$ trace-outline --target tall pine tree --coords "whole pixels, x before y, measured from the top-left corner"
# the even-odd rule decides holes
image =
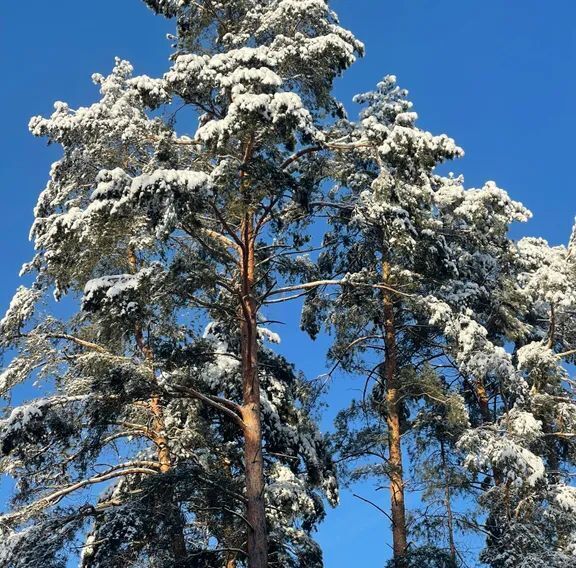
[[[319,327],[318,317],[337,333],[329,355],[337,365],[366,377],[363,400],[357,401],[339,417],[337,441],[341,460],[357,463],[351,477],[387,477],[390,489],[390,508],[395,566],[421,566],[427,557],[434,566],[456,565],[455,526],[448,477],[419,476],[433,497],[435,484],[443,486],[443,518],[448,527],[446,556],[439,548],[437,540],[418,550],[409,534],[409,525],[419,532],[408,517],[404,498],[410,484],[404,462],[408,448],[418,460],[430,460],[436,446],[442,475],[454,477],[454,491],[466,488],[466,483],[454,457],[455,443],[468,426],[468,412],[486,411],[482,377],[472,377],[464,362],[470,363],[467,325],[482,337],[483,314],[498,302],[489,299],[510,286],[508,269],[514,248],[506,233],[512,220],[526,220],[528,212],[492,183],[478,190],[464,190],[460,179],[444,178],[433,173],[437,165],[462,153],[447,136],[434,136],[417,128],[406,92],[398,88],[393,77],[387,77],[375,92],[357,97],[356,101],[367,104],[358,125],[343,121],[337,128],[352,135],[356,148],[340,160],[339,180],[326,207],[331,211],[332,230],[325,235],[326,252],[319,257],[319,268],[329,274],[337,273],[348,283],[337,297],[309,296],[304,312],[303,324],[313,335]],[[491,325],[502,337],[511,317],[503,310]],[[464,397],[471,383],[475,400],[467,407]],[[506,359],[503,348],[489,344]],[[431,527],[431,516],[425,517],[424,524]]]
[[[261,308],[274,294],[280,299],[288,284],[310,280],[310,265],[291,255],[305,247],[306,203],[319,188],[320,175],[296,170],[299,157],[330,145],[323,131],[327,120],[341,109],[330,94],[332,81],[361,51],[363,46],[341,27],[324,1],[284,2],[150,2],[156,11],[177,19],[178,39],[172,66],[163,78],[132,77],[130,64],[119,60],[110,77],[94,76],[103,98],[93,106],[74,110],[59,102],[51,119],[33,118],[31,131],[63,146],[63,158],[53,166],[50,182],[39,200],[32,232],[38,253],[26,270],[37,275],[33,287],[19,290],[2,324],[4,346],[19,351],[1,377],[3,395],[21,381],[46,379],[55,388],[53,395],[13,409],[2,423],[3,468],[20,479],[17,508],[3,518],[4,564],[45,565],[60,563],[62,546],[80,531],[86,518],[95,518],[82,560],[85,566],[124,564],[221,565],[222,558],[252,567],[318,564],[322,556],[307,535],[322,515],[321,494],[335,501],[335,484],[323,442],[309,416],[307,390],[286,362],[262,346],[275,335],[265,329]],[[63,322],[32,309],[52,289],[58,299],[66,295],[81,302],[77,313]],[[187,137],[176,134],[174,116],[157,110],[175,99],[198,118],[198,128]],[[122,478],[94,503],[76,506],[66,498],[81,489]],[[39,547],[37,535],[50,530],[50,544]],[[221,488],[229,499],[214,496],[213,486]]]

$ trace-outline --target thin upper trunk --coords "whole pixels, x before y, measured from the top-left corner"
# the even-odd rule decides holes
[[[160,398],[155,394],[148,403],[148,408],[152,414],[151,435],[157,449],[157,454],[161,473],[168,473],[173,467],[172,458],[166,432],[164,414]],[[187,554],[183,523],[180,511],[175,502],[172,487],[170,487],[166,500],[171,509],[168,513],[173,517],[174,532],[171,538],[171,546],[173,555],[178,564],[186,559]],[[154,371],[154,355],[151,347],[145,340],[142,323],[136,322],[134,332],[136,343],[144,357],[147,365]],[[128,261],[132,274],[138,270],[136,253],[130,248],[128,252]]]
[[[451,495],[449,479],[445,479],[445,493],[444,497],[447,516],[447,524],[450,555],[452,561],[455,567],[456,565],[456,559],[457,553],[455,544],[453,514],[451,504]],[[442,465],[443,471],[446,477],[447,467],[447,461],[444,441],[440,439],[440,445]]]
[[[489,396],[484,384],[483,380],[479,378],[474,381],[473,384],[474,391],[479,405],[480,413],[483,425],[492,423],[494,420],[494,416],[489,407]],[[498,468],[495,467],[492,469],[493,473],[494,484],[498,486],[502,483],[502,475]]]
[[[395,323],[394,303],[392,293],[384,289],[383,294],[385,352],[384,375],[386,386],[386,417],[388,429],[391,510],[394,560],[399,568],[404,568],[407,548],[407,536],[401,438],[401,404],[397,372],[397,349]],[[383,283],[387,286],[391,286],[390,278],[391,269],[388,262],[383,262]]]
[[[483,423],[486,424],[492,422],[493,416],[490,410],[489,405],[489,397],[484,384],[483,380],[477,379],[473,384],[476,397],[477,397],[478,402]]]
[[[242,416],[245,426],[243,430],[245,443],[244,448],[246,495],[246,517],[249,524],[247,543],[248,568],[265,568],[268,564],[268,544],[265,511],[260,394],[260,383],[258,373],[257,310],[255,295],[255,255],[254,218],[252,213],[248,212],[244,216],[242,227],[243,250],[241,257],[241,349],[243,396]]]

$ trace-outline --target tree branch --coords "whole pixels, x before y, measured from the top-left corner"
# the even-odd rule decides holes
[[[130,475],[140,474],[155,475],[159,473],[157,469],[150,469],[153,467],[161,467],[155,462],[141,461],[143,462],[128,462],[111,468],[105,472],[72,484],[48,495],[29,505],[20,511],[0,517],[0,522],[13,521],[25,517],[36,509],[39,509],[56,504],[63,498],[71,493],[88,486],[100,483],[118,477],[124,477]]]
[[[210,238],[219,242],[227,248],[232,248],[240,254],[242,250],[240,246],[235,242],[224,235],[213,230],[207,228],[201,227],[200,231]]]
[[[323,286],[335,285],[336,286],[355,286],[376,289],[382,289],[401,296],[408,297],[414,297],[414,295],[403,292],[383,284],[374,284],[360,283],[343,280],[317,280],[319,281],[310,282],[292,286],[289,286],[270,291],[267,296],[277,295],[282,293],[291,292],[299,290],[305,290],[317,288]]]
[[[285,169],[289,166],[294,162],[300,159],[300,158],[309,154],[323,150],[325,147],[321,145],[318,145],[303,149],[295,153],[283,162],[280,169]]]
[[[241,407],[232,401],[221,397],[205,395],[190,387],[186,387],[179,385],[171,385],[168,387],[201,401],[218,410],[233,420],[240,428],[245,429],[246,426],[241,417]]]
[[[353,492],[353,496],[366,503],[369,504],[385,515],[389,520],[393,523],[392,517],[383,509],[371,501]]]
[[[242,240],[238,236],[236,233],[230,226],[225,218],[221,213],[215,203],[209,201],[210,206],[214,212],[218,220],[222,225],[226,231],[242,252],[244,249],[244,244]]]
[[[67,340],[85,348],[96,351],[100,353],[111,354],[109,350],[100,345],[68,334],[43,334],[44,337],[48,339],[62,339]]]
[[[575,355],[576,353],[576,349],[573,349],[568,351],[556,354],[555,356],[558,358],[569,357],[567,356]]]

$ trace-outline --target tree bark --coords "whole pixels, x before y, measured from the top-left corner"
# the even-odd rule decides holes
[[[493,415],[490,410],[489,403],[489,397],[483,380],[479,378],[473,382],[473,387],[479,406],[480,413],[483,425],[492,423],[494,419]],[[502,476],[498,468],[493,468],[493,473],[494,485],[499,486],[502,482]]]
[[[168,473],[172,468],[173,464],[169,445],[166,433],[164,415],[161,401],[158,396],[152,396],[148,404],[152,417],[151,429],[153,433],[153,440],[157,448],[157,454],[161,473]],[[172,553],[178,565],[183,564],[187,557],[187,552],[182,517],[179,508],[175,502],[173,490],[171,486],[167,496],[167,501],[172,505],[170,513],[173,517],[175,530],[171,538]],[[137,322],[134,329],[135,341],[145,360],[147,365],[154,371],[154,355],[152,349],[145,339],[142,324]],[[136,252],[130,247],[128,253],[128,261],[131,272],[135,274],[138,270]]]
[[[487,424],[493,421],[492,413],[490,412],[489,403],[489,397],[485,387],[484,382],[480,379],[478,379],[473,382],[474,389],[478,402],[483,423],[483,424]]]
[[[451,494],[449,480],[445,478],[445,493],[444,497],[447,516],[447,525],[450,556],[454,566],[456,566],[457,554],[454,536],[454,522],[451,501]],[[446,476],[447,466],[447,461],[444,441],[441,438],[440,442],[441,458],[442,462],[443,472]]]
[[[247,546],[248,568],[265,568],[268,564],[268,544],[265,512],[260,393],[260,383],[258,373],[257,310],[255,295],[255,250],[254,218],[252,213],[247,212],[244,217],[241,229],[243,245],[241,260],[241,353],[243,396],[242,417],[245,424],[244,431],[245,444],[244,448],[246,495],[246,517],[249,524]]]
[[[394,559],[398,568],[402,568],[406,565],[407,537],[401,437],[401,405],[399,387],[397,376],[397,349],[395,323],[394,303],[392,293],[385,289],[383,293],[385,360],[383,372],[386,386],[386,416],[388,431],[390,479],[390,488],[393,546]],[[390,286],[391,268],[389,262],[383,261],[383,282],[386,286]]]

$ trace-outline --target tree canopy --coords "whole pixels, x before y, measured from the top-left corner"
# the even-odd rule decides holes
[[[441,175],[437,167],[464,154],[450,137],[421,130],[407,93],[391,75],[353,101],[362,107],[357,119],[350,118],[333,91],[333,82],[365,52],[362,43],[343,27],[325,0],[144,0],[154,12],[175,21],[174,52],[162,78],[135,75],[131,64],[118,58],[110,75],[92,75],[101,97],[90,106],[75,108],[57,101],[52,116],[31,118],[30,131],[62,149],[35,209],[31,234],[37,255],[22,269],[31,283],[18,289],[0,325],[0,345],[7,361],[0,375],[0,396],[8,401],[20,385],[41,385],[46,394],[3,408],[0,420],[0,470],[18,481],[9,512],[0,516],[0,567],[98,567],[298,568],[323,566],[322,551],[313,534],[329,508],[338,505],[339,485],[367,480],[388,490],[389,502],[370,503],[387,516],[394,543],[390,568],[468,566],[467,534],[481,535],[485,545],[477,560],[492,568],[576,566],[576,488],[572,486],[576,409],[569,365],[576,359],[576,234],[559,247],[537,238],[511,239],[510,225],[528,220],[530,212],[490,180],[479,188],[467,188],[463,177]],[[301,312],[301,329],[313,339],[324,333],[331,339],[326,357],[332,371],[364,378],[364,392],[339,413],[332,433],[320,432],[323,388],[279,352],[269,307],[289,302]],[[72,308],[64,315],[53,304],[66,298]],[[418,510],[406,497],[421,494]]]

